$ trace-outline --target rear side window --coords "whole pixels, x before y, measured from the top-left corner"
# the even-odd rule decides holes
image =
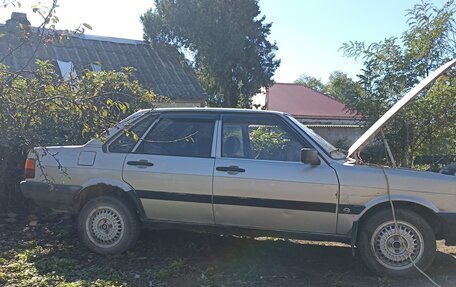
[[[211,157],[212,142],[215,122],[214,120],[200,119],[170,118],[165,118],[160,120],[142,141],[135,153],[176,156],[197,157]]]
[[[150,115],[143,119],[133,125],[133,127],[121,133],[121,135],[110,144],[108,148],[110,152],[117,153],[126,153],[130,152],[139,140],[154,121],[157,117],[157,115]]]

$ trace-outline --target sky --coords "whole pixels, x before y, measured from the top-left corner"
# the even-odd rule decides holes
[[[391,36],[400,36],[407,27],[406,20],[406,10],[412,8],[420,0],[346,0],[342,1],[334,0],[259,0],[261,13],[266,16],[266,22],[273,22],[269,39],[276,42],[278,46],[277,58],[281,59],[281,64],[273,77],[276,82],[293,82],[302,74],[313,76],[326,82],[330,73],[337,70],[345,72],[352,77],[356,77],[362,66],[362,62],[344,57],[339,49],[344,42],[353,41],[375,42]],[[131,0],[127,1],[113,0],[58,0],[57,16],[61,19],[56,28],[63,29],[75,29],[80,23],[88,23],[93,27],[93,31],[86,31],[87,34],[134,39],[142,39],[142,26],[138,18],[147,10],[153,7],[153,0]],[[12,11],[26,12],[29,19],[34,26],[40,25],[40,18],[32,12],[31,7],[38,0],[20,0],[21,7],[0,7],[0,24],[9,19]],[[432,0],[437,5],[441,7],[446,0]],[[42,4],[51,3],[46,0],[41,0]]]

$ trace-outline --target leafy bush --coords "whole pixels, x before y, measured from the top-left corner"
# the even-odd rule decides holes
[[[36,146],[82,144],[92,137],[100,137],[104,131],[132,112],[142,108],[153,108],[153,103],[160,99],[153,92],[142,87],[138,81],[132,79],[133,68],[125,68],[120,71],[104,71],[100,72],[86,71],[77,79],[64,80],[55,71],[54,67],[50,62],[36,60],[37,69],[33,71],[14,73],[10,72],[7,66],[0,64],[0,135],[0,201],[0,205],[7,205],[14,202],[15,197],[10,196],[18,193],[17,184],[21,178],[23,162],[29,150]]]

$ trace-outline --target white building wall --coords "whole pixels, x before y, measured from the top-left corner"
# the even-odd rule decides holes
[[[261,91],[253,96],[252,99],[252,108],[255,109],[265,109],[266,107],[266,88],[261,88]]]

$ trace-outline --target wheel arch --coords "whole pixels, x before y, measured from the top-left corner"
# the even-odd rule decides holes
[[[385,195],[374,199],[365,204],[365,208],[361,214],[360,213],[360,218],[377,206],[382,204],[389,203],[390,197],[394,204],[394,202],[399,202],[414,204],[421,206],[433,211],[435,213],[439,213],[439,208],[434,204],[430,201],[426,199],[420,197],[403,195],[392,195],[389,197],[388,195]]]
[[[107,179],[97,179],[86,182],[82,187],[77,196],[77,202],[76,211],[79,212],[84,205],[86,203],[90,200],[97,197],[107,195],[118,197],[127,202],[138,214],[140,218],[144,218],[145,214],[144,209],[141,202],[138,197],[136,192],[131,186],[124,182],[119,180]]]
[[[441,219],[438,215],[439,210],[433,203],[421,198],[416,197],[400,196],[391,195],[391,199],[395,209],[401,208],[413,211],[417,213],[427,221],[433,229],[437,239],[443,239],[444,235],[443,225],[442,224]],[[358,236],[364,222],[371,216],[380,210],[391,209],[391,207],[388,196],[384,196],[373,200],[368,203],[362,213],[359,215],[358,220],[354,222],[352,229],[352,246],[356,246],[358,242]]]

